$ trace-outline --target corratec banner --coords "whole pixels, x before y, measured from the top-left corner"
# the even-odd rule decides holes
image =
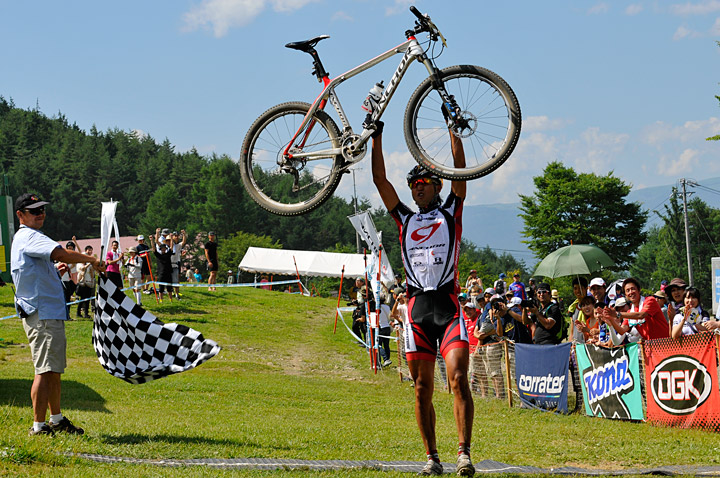
[[[716,339],[710,331],[698,334],[685,336],[678,340],[668,339],[649,340],[643,345],[646,367],[647,411],[648,420],[675,427],[686,428],[702,428],[716,430],[720,429],[720,393],[718,392]]]
[[[576,345],[576,352],[586,414],[590,416],[618,419],[640,420],[644,419],[642,402],[641,379],[639,368],[638,345],[634,343],[621,347],[609,349],[590,345],[580,344]]]
[[[524,405],[537,408],[567,413],[568,375],[571,343],[556,345],[515,344],[516,358],[516,378],[519,395]]]

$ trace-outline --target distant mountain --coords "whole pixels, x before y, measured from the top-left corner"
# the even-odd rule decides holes
[[[525,224],[520,216],[519,202],[511,203],[465,206],[463,236],[480,248],[489,247],[499,254],[506,252],[518,259],[522,260],[530,267],[536,264],[537,260],[534,255],[523,242],[522,230]],[[651,211],[648,217],[648,227],[662,224],[660,218],[653,210],[663,212],[663,204],[667,204],[675,184],[651,187],[634,190],[628,195],[628,201],[641,203],[645,209]],[[720,209],[720,192],[715,193],[702,188],[687,187],[690,197],[699,197],[710,206]],[[710,179],[696,180],[700,185],[720,191],[720,177]]]

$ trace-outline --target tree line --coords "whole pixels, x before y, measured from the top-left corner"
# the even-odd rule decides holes
[[[355,210],[353,203],[335,196],[318,209],[301,217],[282,217],[264,211],[251,200],[243,188],[238,164],[227,155],[200,155],[195,149],[179,153],[169,141],[118,129],[84,131],[60,113],[50,118],[38,109],[20,109],[0,95],[0,171],[6,179],[6,193],[14,197],[31,189],[52,203],[44,232],[56,239],[97,237],[101,201],[119,200],[117,219],[122,234],[152,234],[158,226],[187,231],[192,240],[195,265],[202,264],[201,245],[210,229],[219,235],[221,268],[234,270],[249,246],[342,252],[355,252],[355,232],[347,218]],[[536,193],[521,197],[520,215],[524,218],[526,243],[539,259],[570,242],[597,244],[615,260],[617,267],[602,274],[608,279],[636,274],[647,290],[657,290],[660,279],[687,278],[681,208],[674,198],[660,215],[665,225],[644,230],[648,214],[639,204],[626,201],[631,186],[612,175],[580,174],[558,162],[552,162],[535,179]],[[711,287],[709,257],[720,255],[711,238],[720,236],[720,211],[695,198],[688,203],[696,282],[709,308]],[[532,273],[527,264],[507,253],[501,254],[463,239],[460,251],[460,277],[462,283],[470,269],[476,269],[486,285],[492,283],[500,273],[520,272],[525,280]],[[397,226],[384,208],[371,209],[368,199],[361,199],[357,210],[369,210],[378,229],[383,231],[385,251],[395,271],[402,270]],[[563,281],[555,281],[561,292],[566,286]]]
[[[346,217],[354,213],[354,204],[339,197],[333,197],[320,208],[301,217],[282,217],[264,211],[252,201],[243,188],[238,164],[227,155],[200,155],[195,149],[179,153],[168,140],[157,141],[153,137],[115,128],[102,132],[93,127],[86,133],[60,113],[50,118],[38,109],[18,109],[12,101],[0,96],[0,171],[6,178],[7,192],[13,199],[24,192],[32,190],[51,203],[44,232],[56,239],[97,237],[100,217],[100,202],[114,200],[119,202],[116,219],[122,235],[153,234],[157,227],[187,231],[191,240],[195,266],[202,262],[201,244],[210,230],[215,231],[221,244],[219,258],[224,269],[235,269],[249,246],[344,252],[355,252],[355,231]],[[370,210],[378,230],[383,230],[386,252],[395,271],[402,269],[397,226],[384,208],[371,209],[368,199],[361,199],[357,210]],[[498,274],[508,263],[515,269],[524,270],[525,264],[508,256],[498,256],[488,249],[482,259],[489,274]],[[468,263],[477,264],[476,246],[465,240],[463,244]]]

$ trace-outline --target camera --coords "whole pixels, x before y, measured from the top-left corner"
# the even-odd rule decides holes
[[[526,299],[528,300],[522,300],[520,303],[520,307],[525,308],[530,308],[535,307],[535,303],[534,300],[530,299]]]
[[[501,308],[500,304],[504,304],[501,300],[497,300],[492,303],[492,308],[495,310],[500,310]]]

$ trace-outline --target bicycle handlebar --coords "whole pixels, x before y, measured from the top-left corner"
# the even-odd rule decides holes
[[[426,19],[421,13],[415,6],[410,6],[409,9],[418,19],[421,23],[425,23]]]

